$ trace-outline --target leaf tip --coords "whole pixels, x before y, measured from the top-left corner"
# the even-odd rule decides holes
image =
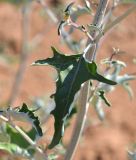
[[[53,54],[56,54],[57,51],[55,47],[53,46],[51,46],[51,51],[52,49]]]
[[[30,66],[35,66],[36,65],[34,61],[33,63],[30,64]]]

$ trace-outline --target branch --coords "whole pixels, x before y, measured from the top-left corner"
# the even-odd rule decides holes
[[[127,10],[127,11],[120,16],[115,19],[114,21],[107,25],[103,31],[104,34],[110,30],[112,29],[123,20],[128,16],[134,11],[136,10],[136,5],[135,5],[131,7]],[[99,35],[96,37],[96,41],[98,41],[101,37],[101,35]]]
[[[80,94],[79,103],[79,107],[80,111],[79,109],[78,113],[75,127],[71,140],[71,142],[68,148],[65,158],[65,160],[72,160],[75,152],[77,148],[81,135],[83,131],[84,127],[89,106],[88,99],[89,95],[89,91],[90,85],[89,81],[87,82],[86,82],[82,88]],[[95,25],[99,27],[101,27],[107,6],[109,0],[101,0],[98,7],[93,23],[93,25]],[[93,53],[94,51],[93,47],[91,47],[88,52],[87,58],[91,61],[94,57]],[[91,35],[94,39],[97,34],[97,31],[95,30]],[[90,39],[88,37],[87,47],[90,43]]]
[[[136,10],[136,5],[135,5],[131,7],[130,7],[125,13],[118,17],[112,22],[108,25],[107,26],[104,30],[104,33],[111,29],[112,28],[123,20],[135,10]]]
[[[46,4],[44,0],[37,0],[41,5],[45,11],[46,13],[52,21],[54,24],[58,25],[59,20],[58,19],[57,17],[52,11]],[[72,50],[73,50],[72,45],[71,47],[71,43],[73,40],[72,39],[66,30],[63,28],[62,32],[62,36],[64,41],[68,47]],[[32,41],[32,46],[38,42],[38,43],[42,41],[42,38],[44,38],[43,32],[44,34],[47,32],[44,31],[35,36],[33,40]]]
[[[51,19],[53,22],[57,24],[58,22],[58,20],[56,16],[46,5],[45,1],[43,0],[37,0],[41,5],[41,7],[42,5],[44,9],[47,14]]]

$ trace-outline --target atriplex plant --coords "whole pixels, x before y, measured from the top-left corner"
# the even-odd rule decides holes
[[[53,138],[51,142],[47,148],[52,149],[62,141],[62,138],[69,119],[70,119],[73,113],[78,112],[77,120],[74,132],[68,149],[66,153],[65,160],[69,160],[73,158],[74,153],[84,127],[86,116],[88,109],[90,103],[95,106],[96,111],[100,119],[103,120],[104,118],[104,112],[102,106],[102,101],[108,106],[110,106],[110,102],[106,99],[105,94],[113,90],[117,85],[122,85],[129,93],[131,97],[132,94],[131,89],[129,86],[129,81],[135,79],[135,75],[120,75],[121,70],[126,66],[125,63],[114,59],[114,55],[121,53],[119,50],[114,48],[113,53],[110,57],[102,61],[107,66],[102,76],[98,71],[98,67],[96,63],[97,51],[100,46],[100,42],[105,34],[113,28],[117,24],[125,18],[136,9],[136,5],[134,0],[128,0],[130,1],[122,0],[112,0],[112,6],[108,8],[109,4],[109,0],[101,0],[98,5],[94,18],[93,22],[92,22],[86,26],[77,24],[76,21],[79,16],[86,13],[92,15],[92,9],[89,1],[85,0],[85,7],[74,7],[75,4],[73,2],[68,5],[64,11],[64,19],[60,23],[58,30],[58,34],[63,37],[69,48],[75,51],[77,54],[70,55],[66,55],[57,50],[55,47],[51,47],[53,52],[53,57],[42,60],[35,61],[32,65],[49,65],[54,66],[56,70],[58,75],[56,82],[56,93],[52,94],[50,98],[54,99],[55,104],[55,108],[51,112],[55,119],[54,126],[54,133]],[[38,118],[34,114],[35,110],[30,110],[25,103],[23,106],[18,108],[12,108],[10,107],[6,110],[0,110],[0,119],[6,122],[7,126],[2,124],[1,130],[11,139],[6,142],[0,142],[0,148],[14,154],[22,156],[29,159],[36,159],[35,153],[39,153],[42,159],[56,159],[56,155],[46,155],[43,148],[39,147],[36,142],[36,136],[42,136],[42,130]],[[80,43],[76,43],[68,37],[75,29],[77,29],[84,33],[87,39],[86,45],[84,45],[84,49],[80,48],[83,47]],[[129,2],[134,2],[133,6],[128,9],[125,13],[110,22],[112,14],[115,8],[122,4]],[[33,127],[29,132],[25,132],[11,121],[12,118],[22,121],[24,119],[31,123]],[[65,26],[70,26],[68,33],[65,30]],[[21,139],[21,137],[25,138],[20,142],[15,139]],[[44,1],[37,0],[44,6]],[[76,106],[78,100],[78,109]],[[96,80],[96,83],[93,81]],[[18,132],[14,131],[17,130]]]

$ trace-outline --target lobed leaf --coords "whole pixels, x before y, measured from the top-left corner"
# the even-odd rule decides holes
[[[113,81],[103,77],[102,75],[98,74],[97,70],[97,66],[95,62],[90,63],[86,62],[87,67],[89,72],[89,76],[90,78],[89,79],[97,80],[97,81],[111,85],[116,85],[117,83]]]
[[[81,55],[70,55],[70,56],[62,54],[53,47],[52,46],[53,56],[52,58],[42,59],[44,60],[39,60],[35,61],[32,65],[51,65],[57,69],[61,71],[65,70],[66,69],[71,65],[74,65],[77,61],[77,59],[79,59]]]
[[[72,105],[75,95],[80,89],[81,85],[85,82],[89,80],[97,80],[97,81],[111,85],[115,85],[117,83],[115,82],[105,78],[97,72],[97,66],[94,61],[90,63],[86,61],[82,55],[74,55],[68,56],[64,55],[59,52],[53,47],[52,46],[53,53],[53,57],[42,60],[39,60],[32,64],[35,65],[51,65],[57,69],[58,73],[58,79],[56,82],[56,93],[51,96],[54,97],[54,98],[56,106],[55,109],[50,113],[53,115],[55,120],[54,125],[54,129],[55,129],[52,141],[50,145],[47,147],[50,149],[57,145],[60,141],[64,133],[64,128],[67,121],[66,121],[70,115],[72,111]],[[68,73],[64,79],[62,79],[62,71],[66,70],[70,65],[73,68],[69,70]]]
[[[26,115],[30,121],[30,123],[31,121],[33,126],[37,132],[39,136],[42,136],[43,135],[42,130],[40,126],[40,123],[38,117],[34,115],[34,113],[28,109],[27,105],[24,103],[23,104],[22,108],[17,112],[22,113]]]
[[[21,108],[17,107],[17,108],[10,110],[12,109],[9,109],[5,112],[4,110],[2,114],[6,114],[7,113],[15,119],[19,121],[27,122],[31,123],[35,130],[38,136],[42,136],[43,135],[42,130],[40,126],[40,123],[38,117],[34,115],[34,112],[30,110],[29,109],[25,103],[24,102]]]
[[[13,109],[10,109],[10,108],[5,111],[5,110],[2,111],[1,109],[0,114],[4,115],[7,114],[7,113],[15,119],[19,121],[27,122],[31,123],[36,132],[36,133],[38,136],[42,136],[43,135],[42,130],[40,126],[40,123],[38,117],[34,115],[34,111],[29,110],[29,109],[25,103],[24,102],[21,108],[17,107]]]
[[[64,130],[65,122],[71,111],[72,110],[71,105],[74,99],[75,94],[78,92],[82,84],[88,80],[92,79],[93,80],[97,80],[100,82],[102,82],[110,85],[114,85],[117,83],[105,78],[99,74],[97,72],[97,66],[95,63],[95,62],[90,63],[86,62],[84,58],[82,56],[80,59],[74,66],[68,74],[64,80],[62,84],[57,87],[56,92],[54,95],[56,105],[55,109],[50,113],[54,115],[55,121],[54,126],[55,130],[51,144],[49,146],[50,149],[57,145],[60,141],[64,133]]]

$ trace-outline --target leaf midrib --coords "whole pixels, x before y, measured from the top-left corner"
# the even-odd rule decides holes
[[[64,116],[64,115],[68,106],[69,98],[70,97],[73,86],[74,83],[78,73],[80,65],[81,65],[81,61],[83,57],[81,55],[81,59],[80,57],[77,68],[73,78],[73,80],[68,93],[67,100],[68,98],[66,105],[65,104],[65,109],[63,113],[63,118]],[[70,105],[71,105],[71,104],[70,103]]]

